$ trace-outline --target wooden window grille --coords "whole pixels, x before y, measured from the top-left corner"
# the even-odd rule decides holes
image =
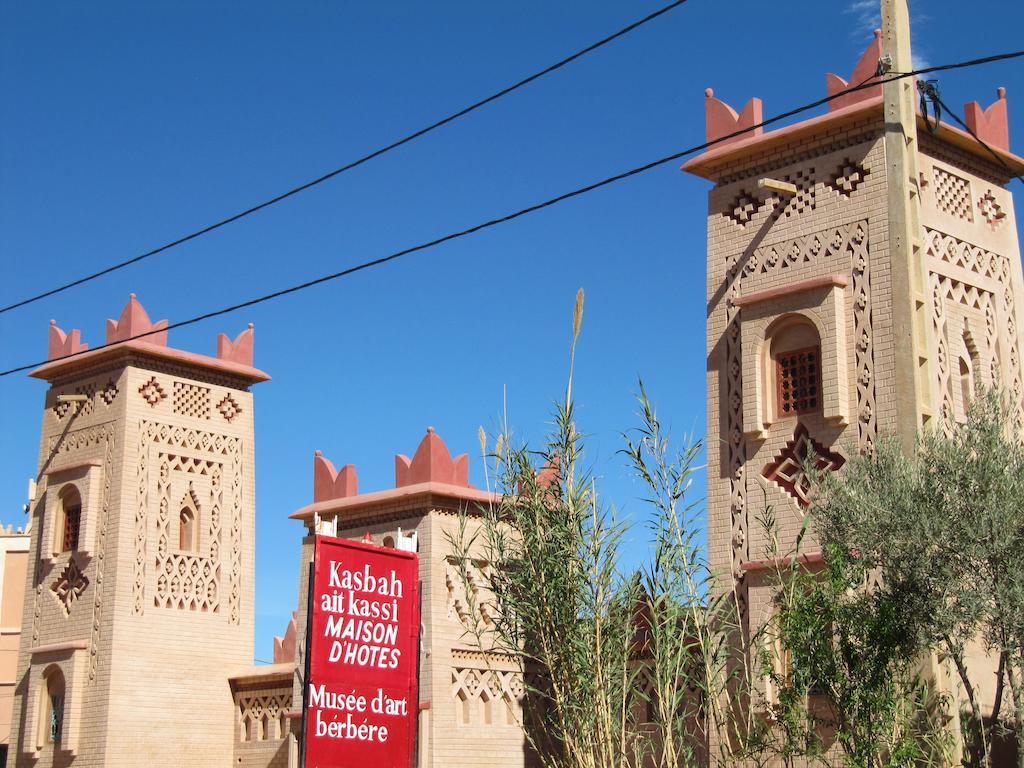
[[[64,508],[64,525],[62,543],[62,551],[74,551],[78,549],[81,518],[81,504],[70,504]]]
[[[821,401],[820,384],[820,346],[816,346],[796,350],[778,353],[776,359],[777,403],[779,416],[784,417],[818,410]]]

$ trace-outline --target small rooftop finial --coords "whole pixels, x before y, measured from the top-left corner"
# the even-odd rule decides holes
[[[217,358],[252,367],[254,358],[254,324],[250,323],[233,341],[224,333],[219,334],[217,340]]]
[[[160,346],[167,346],[167,320],[163,320],[153,323],[144,309],[137,299],[136,294],[132,293],[118,320],[107,319],[107,344],[125,341],[144,334],[150,334],[137,339],[138,341]]]
[[[1005,87],[997,87],[996,92],[997,100],[983,110],[976,100],[965,105],[964,112],[964,119],[969,129],[975,133],[979,139],[990,145],[1008,152],[1009,148],[1009,132],[1006,93]]]
[[[73,328],[67,335],[58,327],[55,320],[51,319],[48,331],[48,360],[52,360],[88,350],[88,344],[82,343],[80,337],[80,331]]]
[[[843,91],[852,86],[857,86],[871,83],[870,87],[844,94],[828,102],[828,108],[830,112],[882,95],[882,88],[877,76],[879,60],[882,56],[881,29],[875,29],[873,37],[857,64],[849,80],[843,78],[833,73],[826,73],[826,90],[829,97]]]
[[[470,487],[468,480],[468,454],[461,454],[453,460],[444,442],[432,427],[427,427],[427,433],[420,443],[412,459],[400,454],[395,456],[395,466],[396,488],[426,482],[436,482],[465,487]]]
[[[763,134],[763,127],[752,128],[763,120],[761,99],[752,97],[739,114],[729,105],[715,97],[712,89],[708,87],[705,91],[706,141],[710,142],[720,140],[721,145]],[[753,129],[746,133],[726,139],[722,138],[745,129]]]
[[[314,454],[313,471],[313,491],[314,503],[324,501],[355,496],[358,494],[358,481],[354,464],[344,465],[340,470],[336,470],[332,462],[324,457],[318,449]]]

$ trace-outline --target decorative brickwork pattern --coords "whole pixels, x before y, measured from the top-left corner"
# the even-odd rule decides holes
[[[804,424],[798,422],[793,437],[763,470],[761,475],[767,480],[774,483],[793,498],[802,509],[811,505],[808,495],[811,488],[810,481],[803,469],[806,462],[813,456],[816,469],[820,471],[837,471],[845,462],[845,458],[837,453],[833,452],[813,439]]]
[[[952,385],[946,323],[945,298],[947,289],[941,276],[933,273],[930,275],[932,286],[932,321],[936,347],[936,361],[940,402],[940,422],[947,437],[952,434],[954,422]]]
[[[199,419],[209,419],[210,413],[210,388],[194,385],[186,382],[174,381],[173,386],[173,409],[175,413]]]
[[[521,675],[517,671],[473,668],[469,667],[453,667],[452,672],[452,696],[456,703],[457,715],[456,720],[459,725],[517,726],[521,721],[522,701],[525,690]]]
[[[239,740],[244,742],[277,741],[284,739],[288,732],[288,721],[286,714],[291,708],[291,690],[278,691],[240,692],[236,694],[236,703],[239,719]]]
[[[71,556],[65,567],[52,584],[50,590],[63,607],[65,615],[70,615],[72,605],[82,596],[89,585],[89,581],[79,566],[74,556]]]
[[[846,197],[851,197],[860,185],[865,180],[869,173],[860,163],[846,159],[831,177],[827,183],[829,187]]]
[[[943,421],[947,414],[946,396],[951,387],[950,354],[945,333],[939,334],[940,325],[944,330],[943,302],[952,302],[982,312],[985,319],[986,334],[985,343],[989,357],[991,382],[1005,385],[1011,394],[1018,415],[1024,415],[1024,388],[1017,337],[1017,322],[1011,263],[1007,257],[981,248],[941,232],[925,228],[926,256],[939,262],[938,269],[944,263],[967,270],[997,283],[999,295],[980,287],[968,284],[936,272],[932,276],[933,326],[936,330],[937,342],[945,342],[945,348],[940,347],[939,354],[946,357],[939,365],[939,385],[943,398]],[[948,415],[952,418],[952,400],[948,405]],[[1001,360],[1003,369],[996,363]]]
[[[155,581],[152,602],[154,607],[217,613],[221,612],[224,574],[224,535],[230,538],[230,557],[228,569],[227,608],[230,623],[239,624],[239,606],[241,594],[241,522],[243,477],[242,444],[239,438],[144,420],[140,427],[140,454],[135,526],[135,570],[133,582],[133,613],[140,616],[146,607],[147,567],[152,563]],[[190,479],[185,501],[203,516],[199,520],[206,526],[205,553],[173,552],[172,520],[177,520],[179,503],[170,495],[173,476],[208,479],[209,492],[201,496]],[[151,557],[147,553],[147,533],[151,502],[149,495],[150,477],[154,459],[157,467],[156,492],[156,551]],[[175,447],[206,453],[203,459],[170,451]],[[224,530],[223,512],[226,503],[231,504],[230,532]],[[225,489],[225,471],[231,474],[230,488]]]
[[[96,388],[95,384],[90,383],[75,387],[76,394],[85,395],[86,400],[78,405],[78,417],[90,416],[94,411],[96,399]]]
[[[934,166],[934,191],[936,202],[940,210],[954,218],[973,222],[970,185],[969,181],[942,168]]]
[[[242,410],[239,404],[232,398],[230,394],[226,394],[222,400],[218,403],[217,408],[218,411],[227,422],[232,422],[234,418],[240,414]]]
[[[814,166],[798,170],[795,174],[785,176],[784,180],[797,186],[797,193],[787,200],[783,199],[785,217],[791,217],[815,210],[816,204],[814,173]]]
[[[468,568],[464,578],[458,562],[454,557],[447,557],[445,579],[447,593],[447,614],[450,619],[457,621],[467,630],[479,629],[492,624],[495,618],[496,606],[492,595],[485,586],[487,564],[483,561],[474,561]],[[467,585],[470,591],[467,595]]]
[[[749,223],[760,206],[759,202],[745,191],[741,191],[735,200],[723,214],[740,226],[744,226]]]
[[[1005,218],[1006,214],[993,196],[991,190],[987,190],[985,194],[978,200],[978,207],[984,220],[991,226],[993,230],[997,228]]]
[[[852,260],[852,282],[854,302],[854,331],[856,374],[856,398],[858,433],[858,447],[861,452],[872,452],[877,433],[877,413],[875,394],[874,340],[870,260],[867,241],[867,222],[861,222],[849,228],[848,243]]]
[[[155,376],[152,377],[139,388],[139,393],[150,406],[154,407],[167,396],[165,392],[158,382]]]
[[[100,396],[106,406],[111,406],[117,396],[119,391],[116,385],[112,380],[108,380],[107,384],[104,387],[100,394]]]
[[[111,482],[115,444],[115,430],[112,421],[72,431],[64,435],[52,435],[47,442],[47,454],[55,459],[62,456],[94,456],[97,448],[102,448],[102,468],[103,486],[98,510],[84,510],[82,514],[97,514],[97,539],[95,545],[95,569],[92,582],[93,610],[89,648],[89,680],[95,681],[99,656],[98,651],[103,603],[103,583],[105,568],[107,531],[111,493]],[[40,634],[44,585],[42,575],[44,561],[39,559],[36,570],[32,628],[32,645],[38,645]]]

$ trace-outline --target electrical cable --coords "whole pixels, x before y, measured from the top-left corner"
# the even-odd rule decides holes
[[[0,308],[0,314],[27,305],[106,275],[164,252],[221,228],[325,182],[427,134],[517,90],[551,73],[621,37],[683,4],[689,0],[675,0],[661,8],[559,61],[453,113],[448,116],[353,161],[251,207],[143,253],[59,286]]]
[[[186,326],[262,303],[371,268],[513,220],[644,172],[695,153],[817,107],[850,93],[930,71],[958,68],[970,65],[962,63],[941,65],[923,70],[901,73],[873,82],[865,82],[779,114],[755,124],[693,147],[679,151],[626,171],[548,199],[519,210],[396,252],[329,274],[226,307],[170,324],[164,328],[151,330],[117,342],[108,343],[89,349],[0,371],[0,378],[46,364],[87,354],[128,341]],[[976,65],[1024,55],[1024,50],[1019,52],[972,60]]]
[[[983,140],[961,119],[957,113],[949,108],[941,99],[936,96],[936,101],[941,108],[949,116],[956,122],[1002,166],[1007,173],[1009,178],[1014,178],[1024,184],[1024,178],[1014,172],[1010,166],[1006,163],[1005,159]]]

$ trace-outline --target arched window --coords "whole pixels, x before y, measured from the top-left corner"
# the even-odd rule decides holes
[[[179,519],[179,549],[183,551],[194,551],[197,549],[196,542],[196,515],[194,510],[187,506],[181,508]]]
[[[395,541],[394,537],[390,536],[385,536],[383,540],[383,546],[387,548],[395,548]]]
[[[774,376],[775,402],[775,417],[780,419],[821,410],[822,403],[821,384],[821,344],[817,330],[811,322],[801,317],[789,318],[770,334],[769,345],[771,368]]]
[[[44,673],[45,696],[42,702],[41,723],[41,730],[47,743],[57,744],[61,742],[63,734],[65,694],[65,680],[60,668],[53,666]]]
[[[56,534],[58,538],[55,549],[58,553],[78,550],[82,508],[81,496],[75,485],[67,485],[61,491],[59,497],[59,512],[57,521]]]

